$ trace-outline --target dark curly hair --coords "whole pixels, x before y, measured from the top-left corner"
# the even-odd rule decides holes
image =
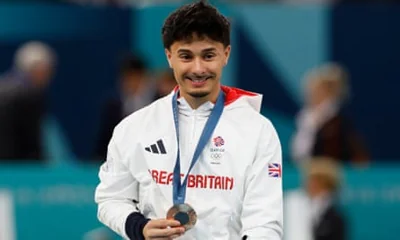
[[[230,45],[230,21],[224,16],[214,7],[204,1],[200,1],[195,3],[185,5],[172,12],[165,21],[162,30],[162,35],[164,48],[169,49],[174,42],[183,40],[187,41],[191,41],[195,35],[201,38],[207,37],[215,41],[222,43],[225,47]]]

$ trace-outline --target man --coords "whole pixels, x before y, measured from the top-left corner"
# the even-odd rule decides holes
[[[155,94],[153,88],[147,75],[147,67],[145,62],[137,56],[129,55],[122,60],[120,71],[120,81],[119,83],[120,91],[118,95],[107,99],[102,110],[102,114],[100,124],[99,135],[96,146],[95,157],[99,159],[104,159],[107,154],[107,146],[113,132],[114,127],[125,117],[152,102]]]
[[[339,192],[340,182],[339,166],[333,159],[325,158],[318,158],[311,162],[308,172],[306,172],[307,176],[307,187],[306,185],[307,192],[311,201],[311,215],[313,238],[315,240],[342,240],[346,239],[346,231],[344,217],[337,206],[336,195]]]
[[[359,165],[367,162],[368,158],[368,154],[362,141],[356,130],[347,116],[344,112],[343,107],[348,95],[348,74],[339,64],[329,63],[311,70],[306,76],[306,94],[305,105],[297,117],[297,130],[294,135],[292,147],[293,151],[293,158],[301,165],[304,161],[311,158],[324,156],[332,158],[342,162],[350,161]]]
[[[340,189],[341,176],[340,169],[340,165],[334,159],[323,157],[311,159],[308,163],[306,168],[304,168],[304,174],[305,184],[304,189],[292,190],[285,195],[285,228],[287,232],[285,235],[285,240],[342,240],[347,239],[347,230],[345,218],[338,206],[337,195]]]
[[[108,148],[107,162],[101,167],[99,175],[101,181],[96,190],[95,200],[98,204],[98,216],[100,221],[127,239],[235,239],[263,239],[274,240],[283,239],[281,146],[276,132],[270,121],[260,115],[261,95],[219,85],[223,67],[227,64],[230,52],[230,23],[215,8],[201,1],[177,9],[166,20],[162,29],[163,41],[168,62],[174,73],[178,86],[172,93],[124,119],[115,129]]]
[[[45,97],[46,97],[45,90],[49,82],[52,77],[55,66],[55,52],[48,46],[40,42],[28,42],[19,48],[15,55],[15,61],[13,70],[1,77],[0,86],[0,159],[5,160],[44,160],[45,157],[42,140],[42,126],[46,112]]]

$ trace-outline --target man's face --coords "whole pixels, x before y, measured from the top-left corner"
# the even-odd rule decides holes
[[[215,97],[219,91],[220,83],[220,79],[223,67],[227,64],[230,52],[230,46],[226,47],[221,43],[212,40],[208,38],[200,39],[198,37],[194,37],[192,42],[182,41],[178,41],[173,43],[170,49],[166,49],[166,53],[169,64],[174,71],[175,78],[180,88],[181,93],[196,98],[211,97]]]
[[[51,79],[53,75],[54,71],[54,67],[52,64],[48,63],[42,63],[35,65],[29,72],[31,80],[32,80],[35,86],[42,87],[46,87]]]
[[[319,81],[314,80],[310,80],[307,86],[306,93],[306,100],[309,106],[314,107],[315,107],[322,103],[327,99],[329,98],[329,93],[323,83]]]
[[[122,74],[121,78],[122,90],[124,94],[128,96],[136,94],[139,91],[140,87],[145,80],[145,74],[144,72],[131,70],[126,72]]]

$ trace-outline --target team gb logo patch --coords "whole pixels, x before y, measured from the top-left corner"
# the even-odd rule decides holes
[[[224,147],[222,147],[225,143],[223,138],[220,136],[218,136],[213,138],[213,145],[210,150],[211,164],[221,164],[220,160],[222,159],[225,151]]]
[[[213,139],[214,144],[216,147],[220,147],[224,145],[224,139],[220,136],[218,136]]]

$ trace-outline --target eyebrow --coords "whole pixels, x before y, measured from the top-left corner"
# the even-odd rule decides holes
[[[201,52],[211,52],[216,51],[216,48],[212,47],[205,49]]]
[[[186,49],[180,49],[176,52],[181,53],[191,53],[191,51]]]
[[[209,47],[211,48],[207,48],[203,50],[202,49],[202,53],[207,52],[211,52],[216,51],[216,48],[214,47]],[[187,49],[180,49],[176,52],[181,53],[191,53],[193,52]]]

